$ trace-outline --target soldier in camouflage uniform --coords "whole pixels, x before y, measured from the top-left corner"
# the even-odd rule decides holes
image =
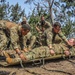
[[[31,32],[28,32],[28,34],[24,36],[25,41],[24,39],[23,44],[24,42],[24,47],[28,49],[29,50],[33,49],[35,41],[36,41],[36,37],[31,34]]]
[[[6,35],[4,31],[5,29],[5,25],[3,21],[1,24],[0,22],[0,50],[5,50],[7,45],[7,39]]]
[[[32,49],[34,44],[36,40],[36,37],[32,35],[30,31],[27,33],[28,34],[24,36],[24,42],[23,40],[24,46],[24,47],[28,49],[29,50],[31,50]],[[25,17],[23,17],[22,20],[21,25],[25,24],[29,25],[27,22]]]
[[[67,39],[63,34],[61,30],[61,26],[60,23],[56,22],[55,22],[52,29],[48,28],[50,29],[45,30],[42,36],[43,36],[42,41],[43,45],[47,45],[49,48],[52,55],[54,55],[56,53],[61,53],[62,51],[67,51],[67,53],[65,52],[67,56],[68,54],[69,56],[69,53],[68,48],[63,47],[62,42],[63,41],[69,45],[71,45],[68,41]],[[60,51],[58,51],[62,48],[64,50]],[[59,48],[59,49],[58,50],[58,48]]]
[[[20,50],[22,49],[19,47],[22,47],[24,51],[27,51],[25,47],[24,49],[24,45],[23,42],[25,39],[24,38],[25,34],[26,36],[29,31],[30,31],[31,27],[28,25],[24,24],[20,26],[19,25],[13,26],[15,27],[10,28],[10,35],[11,43],[14,49],[23,61],[25,59],[23,55],[22,55]]]
[[[37,42],[40,46],[41,45],[43,44],[40,42],[42,38],[42,35],[45,30],[49,28],[52,29],[52,25],[48,22],[45,20],[44,16],[41,16],[41,21],[37,23],[36,30],[38,31],[37,35],[38,34],[37,38]]]
[[[51,28],[52,28],[51,24],[49,22],[45,21],[45,20],[44,16],[41,16],[41,21],[39,22],[38,23],[36,27],[36,29],[39,33],[43,33],[46,29],[50,27]]]
[[[22,53],[26,59],[25,60],[24,62],[26,62],[30,61],[28,62],[32,61],[36,61],[38,58],[39,60],[45,58],[43,59],[47,58],[45,59],[51,59],[60,58],[64,56],[65,57],[64,53],[60,54],[61,53],[57,54],[53,55],[55,56],[51,55],[50,50],[48,46],[40,46],[42,47],[35,48],[29,52],[25,53],[25,52]],[[21,60],[17,55],[15,52],[11,52],[14,53],[15,57],[16,58],[9,58],[11,57],[7,54],[10,52],[6,53],[6,51],[4,54],[6,58],[6,62],[11,65],[18,64],[20,61],[21,63]],[[71,56],[75,56],[75,39],[73,38],[71,39],[67,42],[71,43],[71,44],[73,48],[70,49]],[[69,45],[65,44],[62,46],[66,48],[67,47],[68,49],[68,46]],[[62,47],[61,47],[59,48],[58,49],[58,50],[62,50]],[[56,46],[57,46],[57,45],[56,44]],[[0,62],[0,64],[1,64],[1,63]]]
[[[4,34],[5,34],[5,36],[7,39],[6,50],[11,49],[9,50],[13,50],[13,48],[11,44],[10,35],[10,28],[15,27],[13,26],[19,25],[15,23],[7,20],[0,20],[0,25],[1,23],[0,28],[2,29]],[[1,27],[2,27],[3,28],[1,28]]]
[[[29,25],[26,19],[26,17],[23,17],[22,20],[21,25],[26,24],[28,24]]]
[[[22,50],[21,54],[26,58],[22,61],[26,62],[27,61],[34,60],[38,58],[48,57],[51,56],[50,53],[49,48],[46,46],[40,46],[42,47],[35,48],[32,50],[28,52],[23,52]],[[21,57],[20,59],[19,56],[14,52],[16,51],[12,51],[13,55],[14,53],[15,58],[12,58],[8,55],[10,54],[11,56],[11,52],[7,51],[5,52],[3,52],[3,53],[6,58],[6,62],[9,64],[15,64],[21,61]]]

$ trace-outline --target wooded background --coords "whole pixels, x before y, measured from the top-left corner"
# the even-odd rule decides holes
[[[19,4],[19,3],[14,4],[16,5],[10,5],[8,1],[7,3],[7,0],[0,0],[0,20],[8,20],[18,23],[20,22],[23,16],[24,16],[28,19],[27,20],[31,26],[32,28],[31,32],[36,35],[37,34],[36,31],[35,27],[37,23],[40,19],[40,16],[43,15],[45,16],[45,19],[51,23],[52,26],[53,24],[53,23],[57,21],[61,23],[62,27],[62,30],[64,34],[67,38],[75,37],[75,0],[24,0],[24,4],[27,5],[33,4],[34,6],[33,10],[32,8],[32,12],[33,13],[29,12],[30,14],[27,16],[25,13],[25,9],[22,8]]]

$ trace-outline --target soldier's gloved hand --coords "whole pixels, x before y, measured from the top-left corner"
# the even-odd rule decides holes
[[[22,53],[18,56],[23,60],[21,61],[23,61],[27,60],[26,59]]]
[[[53,55],[55,54],[54,50],[50,50],[50,54]]]

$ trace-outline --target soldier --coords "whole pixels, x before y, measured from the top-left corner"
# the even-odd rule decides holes
[[[37,43],[40,45],[42,45],[42,43],[40,42],[42,39],[42,35],[45,30],[49,28],[52,29],[52,27],[50,23],[45,20],[44,16],[41,16],[40,20],[42,21],[38,22],[37,26],[36,27],[37,32],[38,31],[37,35],[38,35],[36,39],[37,39]]]
[[[32,49],[34,44],[36,40],[36,37],[32,35],[30,31],[27,33],[28,34],[24,36],[24,39],[26,40],[23,41],[24,45],[24,47],[28,49],[29,50],[31,50]],[[25,24],[28,25],[29,25],[27,22],[25,17],[23,17],[22,20],[21,25]]]
[[[5,29],[5,25],[3,21],[1,24],[0,22],[0,50],[5,50],[7,45],[7,39],[6,35],[4,31]]]
[[[28,49],[28,50],[32,50],[34,48],[34,44],[36,40],[36,37],[31,34],[31,32],[28,32],[28,34],[24,36],[24,39],[26,40],[23,41],[24,45],[24,47]]]
[[[0,28],[3,30],[4,33],[6,38],[7,38],[6,50],[10,49],[11,50],[12,49],[13,50],[13,47],[12,48],[11,41],[10,41],[10,28],[16,26],[17,24],[13,22],[11,22],[6,20],[0,20],[0,24],[1,24]],[[2,28],[1,27],[2,27]]]
[[[45,30],[50,27],[51,28],[52,28],[51,24],[49,22],[45,21],[45,20],[44,16],[41,16],[41,21],[39,22],[38,23],[36,27],[36,29],[39,33],[43,33],[44,31]]]
[[[48,46],[40,46],[42,47],[35,48],[31,51],[27,53],[23,52],[24,57],[25,55],[26,60],[23,62],[31,61],[32,60],[36,61],[34,60],[42,58],[47,58],[51,59],[60,58],[64,56],[65,57],[64,53],[66,52],[62,53],[64,54],[57,54],[54,56],[53,57],[50,53],[50,50]],[[8,65],[10,64],[11,65],[17,64],[22,60],[17,56],[15,55],[17,54],[13,52],[16,57],[15,58],[11,58],[8,54],[10,52],[6,53],[8,52],[4,52],[4,56],[6,57],[6,63],[7,61]],[[74,45],[75,47],[75,39],[73,38],[69,40],[69,44],[70,42],[71,44],[74,48],[73,50],[72,47],[70,51],[70,52],[72,56],[75,56],[75,48]],[[64,44],[63,47],[67,47],[68,48],[67,44]],[[57,49],[60,50],[63,48],[61,47],[59,48]],[[56,44],[56,46],[57,46],[57,45]],[[0,64],[1,64],[1,63],[0,62]]]
[[[23,17],[22,20],[21,25],[26,24],[28,24],[29,25],[26,19],[26,17]]]
[[[20,46],[22,46],[23,50],[26,51],[28,50],[25,48],[24,49],[24,44],[23,43],[24,39],[23,39],[26,34],[30,31],[31,27],[28,25],[24,24],[20,26],[17,25],[11,28],[10,29],[10,33],[11,43],[14,49],[20,57],[22,60],[26,60],[25,59],[20,50],[21,49]]]
[[[48,47],[49,47],[50,51],[50,52],[52,55],[56,54],[54,53],[58,51],[59,52],[59,51],[58,47],[59,49],[60,47],[64,50],[68,52],[64,52],[68,54],[65,55],[69,55],[69,53],[68,49],[67,49],[63,47],[62,46],[61,41],[62,43],[62,40],[69,45],[71,45],[68,41],[67,39],[63,34],[61,30],[61,26],[59,22],[55,22],[53,25],[53,28],[51,30],[50,28],[46,30],[45,31],[43,35],[45,37],[43,39],[45,40],[43,40]],[[53,47],[55,47],[56,44],[57,46],[56,45],[57,49],[57,51],[55,51],[54,52],[54,48],[56,50],[56,48]],[[43,42],[43,44],[44,44],[44,43]]]
[[[75,38],[72,38],[68,40],[70,44],[71,42],[72,46],[75,46]]]
[[[21,53],[25,57],[25,61],[23,60],[25,63],[26,61],[34,60],[38,58],[41,58],[42,57],[43,58],[43,57],[49,57],[50,56],[50,51],[49,51],[49,48],[45,46],[41,46],[41,47],[35,48],[34,49],[26,53],[26,52],[24,52],[22,51],[22,53]],[[9,54],[11,54],[11,53],[9,53],[9,51],[8,52],[5,52],[5,51],[3,53],[6,58],[6,61],[8,64],[16,64],[16,63],[19,63],[22,60],[17,55],[15,52],[13,52],[14,53],[15,58],[11,58]],[[8,54],[9,53],[9,54]]]
[[[71,44],[71,46],[67,46],[69,45],[65,46],[69,48],[69,52],[65,51],[65,54],[69,54],[68,53],[73,56],[74,54],[75,56],[74,52],[75,54],[75,38],[72,38],[67,41]]]

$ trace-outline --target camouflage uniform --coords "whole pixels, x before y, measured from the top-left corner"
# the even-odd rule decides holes
[[[23,38],[24,42],[23,40],[24,48],[32,49],[35,42],[36,41],[36,37],[31,34],[33,33],[29,32],[28,31],[27,36],[26,34]],[[26,22],[26,17],[23,17],[22,20],[21,25],[25,24],[29,25],[27,21]]]
[[[20,30],[21,28],[22,27],[17,25],[11,28],[10,29],[10,35],[11,43],[14,49],[18,48],[21,49],[21,45],[20,47],[21,44],[19,44],[23,42],[23,37]],[[21,38],[22,41],[20,41]]]
[[[43,35],[45,38],[45,44],[49,46],[51,43],[56,53],[60,53],[63,52],[58,50],[61,50],[62,47],[62,50],[67,50],[67,47],[64,47],[64,42],[68,41],[67,40],[67,39],[63,34],[61,30],[60,30],[58,34],[53,33],[52,29],[50,29],[50,28],[46,30]],[[44,42],[44,37],[43,40]],[[44,43],[43,42],[43,44],[44,44]]]
[[[7,42],[7,38],[5,34],[1,29],[0,31],[0,50],[2,50],[6,49]]]
[[[51,28],[52,28],[51,24],[48,22],[46,20],[44,25],[41,24],[41,21],[37,23],[37,26],[43,33],[42,28],[44,28],[44,30],[45,30],[50,27]],[[42,26],[43,26],[44,27],[42,27]]]
[[[53,58],[54,59],[54,58],[58,58],[62,56],[63,57],[64,53],[60,53],[57,51],[56,54],[53,56],[50,54],[50,51],[49,48],[47,46],[41,46],[33,49],[33,50],[31,50],[30,52],[27,52],[27,53],[23,52],[23,54],[25,57],[26,58],[26,62],[27,60],[36,60],[37,58],[47,58],[47,57]],[[75,56],[75,47],[74,47],[70,49],[70,52],[72,56],[74,55]],[[57,50],[62,51],[62,47],[64,47],[64,48],[68,48],[68,47],[66,47],[66,45],[61,46],[60,48],[57,49]],[[57,55],[61,55],[59,57],[57,57]],[[57,46],[57,44],[56,45]],[[55,47],[54,48],[55,48]],[[55,49],[56,50],[56,49]]]
[[[30,32],[26,35],[22,35],[20,30],[21,28],[21,26],[15,26],[10,29],[10,34],[11,42],[14,48],[14,49],[19,48],[23,50],[23,49],[27,47],[26,43],[28,38],[30,41],[31,39],[31,42],[29,46],[31,46],[32,47],[35,41],[35,37],[30,37],[32,36]]]
[[[38,59],[39,60],[43,59],[44,58],[49,59],[53,59],[58,58],[65,57],[65,54],[64,53],[60,54],[51,55],[50,52],[49,48],[46,46],[40,46],[42,47],[35,48],[32,50],[28,52],[22,52],[26,59],[24,62],[24,63],[32,61],[32,62]],[[19,58],[18,53],[17,55],[15,51],[13,51],[11,52],[9,49],[5,55],[6,58],[7,56],[6,61],[6,63],[2,64],[4,63],[0,63],[1,65],[6,66],[7,63],[7,67],[9,65],[19,64],[18,63],[22,62],[21,58]],[[75,56],[75,47],[74,47],[70,49],[70,52],[72,56]],[[10,58],[7,54],[8,52],[11,56],[11,53],[14,54],[14,58]],[[63,49],[61,48],[60,48],[61,51]],[[62,46],[65,47],[65,45]],[[57,49],[59,50],[59,48]],[[57,46],[57,45],[56,44],[56,46]]]
[[[7,38],[4,31],[5,29],[5,24],[4,23],[0,23],[0,50],[2,50],[6,49],[7,43]]]
[[[40,47],[34,48],[33,50],[27,53],[23,53],[26,59],[29,60],[33,60],[39,58],[47,57],[51,56],[50,53],[50,51],[48,47],[46,46],[42,46]]]
[[[50,53],[50,51],[48,47],[46,46],[40,46],[42,47],[35,48],[32,50],[28,52],[23,52],[22,50],[22,52],[26,59],[26,61],[34,60],[38,58],[42,58],[51,56]],[[16,55],[16,52],[12,50],[13,51],[7,50],[9,51],[6,51],[4,55],[6,58],[7,65],[9,64],[13,65],[12,64],[20,63],[18,62],[22,61],[20,57],[19,57],[17,53]],[[7,54],[9,53],[10,55],[14,54],[14,57],[13,58],[9,58],[11,57]],[[24,60],[24,62],[25,62],[25,61]],[[1,64],[1,63],[0,62],[0,64]],[[4,65],[4,64],[3,63],[3,65]]]
[[[49,28],[52,29],[52,27],[50,23],[46,21],[45,20],[45,24],[43,25],[41,25],[41,21],[39,22],[38,22],[37,26],[41,31],[41,33],[37,33],[37,43],[40,45],[42,45],[41,41],[43,40],[42,37],[43,34],[45,30]],[[44,36],[43,38],[45,38]]]
[[[24,48],[28,48],[32,49],[34,44],[36,40],[36,37],[31,34],[31,32],[28,32],[27,35],[25,35],[23,39],[24,39],[23,44],[24,44]]]
[[[11,44],[10,35],[10,28],[15,27],[13,26],[19,25],[15,23],[10,21],[4,20],[0,20],[0,25],[1,23],[2,25],[3,31],[7,40],[7,45],[6,43],[7,49],[7,50],[11,49],[10,50],[12,49],[13,51],[13,48]],[[1,25],[0,27],[1,29]],[[3,23],[4,24],[2,24],[2,23]]]

